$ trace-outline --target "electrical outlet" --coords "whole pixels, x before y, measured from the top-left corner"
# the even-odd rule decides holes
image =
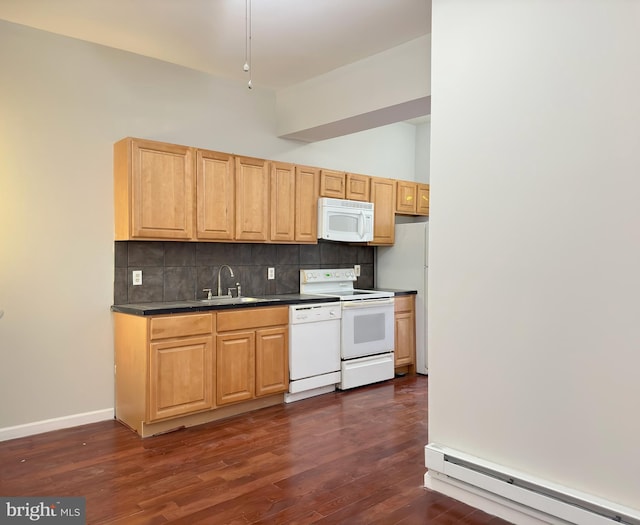
[[[268,280],[272,280],[275,279],[275,268],[273,267],[269,267],[268,270]]]
[[[132,272],[132,281],[134,286],[138,285],[142,285],[142,270],[137,270]]]
[[[354,265],[354,272],[357,278],[358,277],[359,277],[361,273],[361,270],[360,265]]]

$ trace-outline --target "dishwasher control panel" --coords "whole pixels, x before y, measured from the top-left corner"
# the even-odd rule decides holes
[[[334,302],[332,303],[328,303],[310,304],[306,305],[302,304],[294,305],[290,305],[290,324],[296,324],[317,322],[337,319],[337,320],[341,319],[342,310],[339,302]]]

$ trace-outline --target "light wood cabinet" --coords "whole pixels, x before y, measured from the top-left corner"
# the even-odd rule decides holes
[[[219,405],[252,399],[255,394],[255,331],[240,331],[226,334],[218,334],[216,338],[217,368],[216,375],[217,383],[216,400]]]
[[[319,169],[278,162],[271,162],[270,214],[271,218],[270,227],[270,242],[291,243],[317,243],[317,210]]]
[[[393,245],[395,214],[429,216],[430,184],[418,183],[303,166],[141,139],[124,138],[114,146],[115,240],[156,240],[240,242],[317,243],[317,203],[319,196],[375,203],[374,238],[370,245]]]
[[[346,173],[346,188],[345,193],[346,199],[360,201],[368,202],[370,197],[370,183],[371,177],[365,175],[361,175],[350,173]]]
[[[216,378],[217,388],[216,401],[218,406],[263,396],[285,392],[288,388],[288,307],[265,307],[257,309],[221,311],[217,315],[218,334],[216,338],[217,364]]]
[[[396,180],[376,177],[371,177],[371,197],[370,201],[374,203],[374,235],[370,245],[393,245],[395,237],[395,208]]]
[[[320,169],[320,197],[329,197],[333,198],[344,199],[346,194],[346,180],[345,173],[326,169]]]
[[[148,420],[152,421],[213,408],[212,341],[210,335],[202,337],[192,337],[176,340],[154,342],[150,344],[149,365],[150,376],[149,385],[149,415]]]
[[[429,205],[430,189],[429,184],[411,182],[398,180],[396,190],[396,206],[395,210],[397,214],[429,216]]]
[[[270,181],[267,161],[263,159],[236,156],[235,161],[235,189],[236,221],[235,240],[242,241],[259,241],[266,242],[269,238],[269,193]]]
[[[395,212],[399,214],[414,215],[416,214],[417,192],[417,184],[413,182],[399,180],[396,184],[396,201]]]
[[[230,154],[198,149],[196,155],[196,235],[199,240],[233,240],[235,232],[235,194],[234,157]]]
[[[430,191],[430,184],[417,183],[417,207],[416,211],[417,215],[429,216]]]
[[[288,327],[281,326],[272,328],[256,329],[255,374],[255,395],[259,397],[288,391]]]
[[[215,359],[213,343],[214,319],[211,313],[143,317],[114,313],[116,417],[142,435],[146,424],[212,409],[214,405],[214,377]]]
[[[395,349],[394,353],[395,363],[395,367],[407,370],[411,373],[415,373],[416,334],[415,323],[415,295],[408,295],[404,296],[396,296],[394,301],[395,303]]]
[[[292,242],[295,240],[296,190],[296,179],[295,166],[291,164],[278,162],[271,162],[270,175],[270,240],[276,242]]]
[[[305,166],[296,166],[295,191],[295,241],[299,243],[317,243],[318,206],[319,190],[319,169]]]
[[[207,422],[252,410],[281,403],[288,388],[288,306],[266,307],[144,317],[114,312],[116,418],[144,437],[186,426]]]
[[[189,240],[193,238],[194,225],[193,208],[195,189],[194,149],[189,147],[132,138],[126,138],[114,144],[115,240],[144,239],[164,239]]]

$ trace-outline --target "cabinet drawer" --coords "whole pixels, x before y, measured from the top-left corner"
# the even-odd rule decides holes
[[[157,317],[151,318],[150,327],[150,336],[151,340],[162,339],[177,337],[201,335],[213,333],[213,318],[212,314],[197,314],[195,315],[176,315],[164,317]]]
[[[413,310],[414,306],[414,301],[415,295],[406,295],[402,296],[396,296],[394,299],[394,308],[395,312],[404,312]]]
[[[234,330],[253,329],[269,326],[284,325],[288,325],[289,315],[289,310],[287,306],[281,307],[264,307],[248,309],[230,310],[217,313],[217,331],[222,332]]]

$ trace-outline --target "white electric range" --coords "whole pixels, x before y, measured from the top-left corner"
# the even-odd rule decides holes
[[[390,379],[394,377],[394,301],[393,292],[353,288],[357,278],[353,268],[338,268],[336,269],[300,269],[300,292],[304,294],[322,295],[339,298],[342,312],[340,335],[341,379],[337,386],[342,390]]]

